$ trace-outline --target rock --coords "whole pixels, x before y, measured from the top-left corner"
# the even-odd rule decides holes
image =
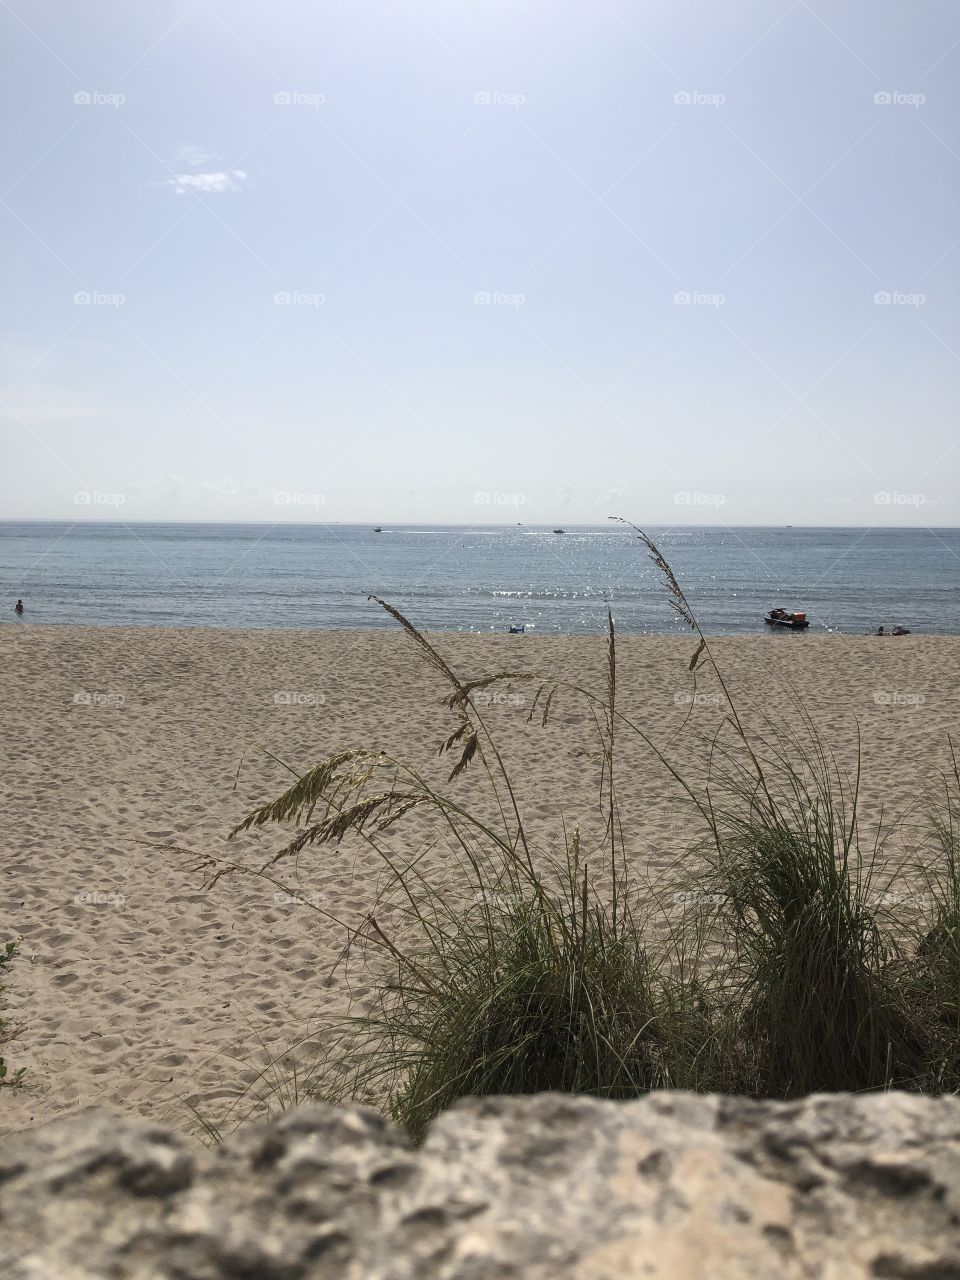
[[[565,1095],[468,1100],[437,1120],[419,1151],[373,1112],[316,1105],[241,1131],[216,1149],[195,1151],[181,1137],[138,1119],[88,1112],[4,1139],[0,1151],[0,1275],[10,1280],[574,1280],[960,1280],[960,1099],[905,1095],[819,1095],[793,1103],[763,1103],[727,1097],[658,1093],[630,1103],[612,1103]]]

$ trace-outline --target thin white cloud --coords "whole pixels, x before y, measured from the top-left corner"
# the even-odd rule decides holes
[[[220,171],[190,174],[186,173],[179,173],[174,177],[168,179],[165,185],[174,190],[179,196],[191,191],[204,194],[216,194],[241,190],[248,174],[242,170],[235,169],[228,171]]]

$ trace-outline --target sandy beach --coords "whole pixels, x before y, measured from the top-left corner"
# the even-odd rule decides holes
[[[0,932],[23,939],[6,1000],[24,1032],[7,1054],[11,1066],[27,1068],[26,1086],[0,1095],[0,1129],[17,1129],[93,1103],[140,1113],[195,1132],[192,1106],[216,1121],[263,1062],[262,1046],[274,1051],[322,1029],[324,1015],[347,1008],[350,980],[331,969],[344,941],[343,929],[253,878],[225,879],[205,893],[202,873],[187,859],[154,847],[166,842],[221,856],[251,858],[282,845],[280,830],[228,844],[226,833],[254,804],[277,795],[296,771],[348,745],[382,748],[435,770],[436,746],[454,722],[436,703],[444,688],[399,632],[113,629],[2,626],[4,851],[0,881]],[[921,784],[947,761],[947,734],[960,731],[959,637],[762,636],[716,640],[714,649],[735,686],[768,716],[794,717],[783,682],[788,678],[840,757],[852,764],[861,725],[865,814],[899,812],[918,800]],[[590,823],[596,810],[597,770],[583,752],[594,744],[586,707],[561,697],[546,729],[526,722],[531,686],[518,685],[516,696],[488,707],[538,843],[557,848],[561,821]],[[688,636],[623,638],[618,643],[620,705],[660,744],[670,743],[689,709]],[[499,669],[544,671],[602,688],[605,656],[602,638],[443,635],[438,642],[461,676]],[[695,832],[671,799],[663,771],[633,743],[625,751],[620,782],[631,857],[653,873],[686,848]],[[359,919],[375,895],[380,868],[370,851],[346,841],[283,868],[287,883],[343,919]],[[691,723],[707,729],[720,716],[706,678]],[[415,846],[428,829],[414,819],[395,838]],[[438,846],[427,858],[444,875],[444,853]],[[481,781],[468,774],[458,785],[468,795]],[[353,996],[363,1000],[362,976],[353,972]],[[685,737],[669,748],[682,761]]]

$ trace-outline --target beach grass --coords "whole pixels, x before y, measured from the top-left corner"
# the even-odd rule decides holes
[[[695,785],[617,704],[617,631],[607,615],[605,687],[598,690],[506,670],[468,679],[455,672],[431,640],[386,601],[378,600],[448,687],[443,709],[455,720],[439,749],[453,764],[443,786],[412,765],[373,748],[340,751],[300,775],[282,795],[252,811],[233,834],[280,824],[293,828],[290,840],[253,873],[271,879],[285,860],[357,837],[381,858],[388,882],[360,926],[348,927],[344,958],[358,956],[375,989],[372,1006],[331,1026],[324,1059],[309,1070],[309,1092],[332,1099],[375,1101],[419,1139],[432,1118],[461,1096],[560,1090],[626,1099],[656,1088],[714,1090],[765,1098],[890,1088],[955,1092],[960,1079],[960,774],[956,764],[931,799],[913,865],[891,878],[882,855],[889,828],[861,829],[859,768],[847,776],[800,704],[789,729],[747,716],[732,695],[713,649],[669,564],[645,532],[633,529],[662,576],[671,605],[694,636],[688,678],[709,667],[727,701],[724,723],[702,749],[709,765],[706,785]],[[534,848],[511,775],[485,713],[490,690],[532,680],[532,716],[546,725],[557,692],[584,701],[596,730],[602,841],[585,852],[579,829],[565,830],[559,852]],[[626,735],[641,740],[651,767],[666,771],[701,833],[688,858],[653,884],[631,866],[618,797],[631,780],[619,770],[619,746]],[[424,874],[416,856],[399,855],[389,837],[415,809],[434,818],[456,874],[440,883]],[[482,807],[462,801],[455,783],[468,770],[480,772],[493,804]],[[245,869],[242,864],[209,857],[210,882]]]

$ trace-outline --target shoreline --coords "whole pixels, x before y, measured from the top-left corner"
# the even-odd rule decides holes
[[[268,634],[306,636],[325,634],[364,636],[401,633],[401,626],[392,620],[375,626],[363,627],[318,626],[312,627],[278,627],[274,626],[220,627],[201,624],[173,626],[162,624],[136,624],[14,621],[0,620],[0,633],[6,634],[5,628],[28,628],[72,630],[83,632],[125,632],[146,633],[159,632],[192,636],[199,632],[219,635]],[[606,639],[606,623],[598,622],[597,632],[548,631],[529,623],[523,634],[513,634],[504,626],[482,630],[417,628],[423,635],[439,638],[468,637],[486,639],[502,638],[518,641]],[[822,627],[812,621],[807,631],[791,633],[790,643],[801,643],[813,639],[922,639],[935,640],[960,638],[960,632],[909,631],[903,636],[895,636],[890,632],[878,637],[874,632],[846,631]],[[681,641],[695,634],[686,627],[669,631],[621,631],[614,616],[617,640],[673,639]],[[755,640],[782,635],[774,628],[765,628],[754,631],[733,631],[713,632],[705,628],[704,633],[708,641]]]

